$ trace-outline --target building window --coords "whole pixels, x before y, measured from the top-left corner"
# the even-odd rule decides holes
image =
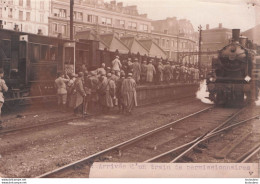
[[[171,43],[171,47],[174,47],[174,41],[172,39]]]
[[[43,10],[44,10],[44,1],[41,1],[40,4],[40,9]]]
[[[67,26],[66,25],[62,25],[61,27],[61,31],[62,35],[67,35]]]
[[[26,0],[26,5],[27,7],[31,7],[31,0]]]
[[[93,23],[97,23],[98,21],[98,16],[92,15],[87,15],[87,21]]]
[[[8,14],[8,18],[13,18],[13,10],[14,9],[10,8]]]
[[[26,21],[30,21],[30,12],[26,12]]]
[[[136,31],[137,27],[137,23],[135,22],[129,22],[128,25],[128,29],[135,29]]]
[[[19,6],[23,6],[23,0],[19,0]]]
[[[66,10],[64,9],[60,9],[59,16],[65,18],[66,18]]]
[[[165,47],[165,39],[162,39],[162,47]]]
[[[147,32],[148,30],[148,25],[144,24],[140,24],[140,28],[138,28],[142,31],[143,31]]]
[[[57,23],[53,23],[52,25],[53,29],[53,32],[56,33],[58,32],[58,24]]]
[[[19,11],[19,20],[23,20],[23,11]]]
[[[124,20],[120,20],[119,23],[120,27],[124,28],[125,26],[125,21]]]
[[[101,22],[102,20],[102,24],[107,25],[112,25],[112,19],[110,18],[106,18],[102,17]]]
[[[83,21],[83,13],[82,12],[78,12],[77,15],[77,19],[81,21]]]
[[[43,23],[44,21],[44,14],[40,14],[40,22]]]
[[[2,18],[2,8],[0,8],[0,18]]]
[[[169,48],[169,40],[166,40],[166,47]]]

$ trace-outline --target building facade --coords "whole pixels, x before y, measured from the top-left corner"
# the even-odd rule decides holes
[[[122,2],[111,1],[110,3],[107,3],[102,0],[74,0],[74,28],[73,26],[74,34],[86,30],[92,30],[98,36],[105,33],[113,33],[119,37],[129,36],[133,36],[137,39],[151,39],[167,53],[169,59],[177,61],[177,52],[192,51],[197,50],[197,44],[193,28],[190,22],[186,20],[176,20],[177,25],[172,18],[168,24],[163,23],[169,20],[162,20],[160,25],[157,20],[155,21],[148,19],[146,14],[139,14],[136,6],[124,6]],[[65,38],[69,38],[70,20],[70,8],[69,0],[52,0],[49,21],[49,36],[57,36],[60,34]],[[197,56],[191,56],[185,58],[184,62],[197,63]],[[181,28],[181,34],[177,35],[175,30],[178,30],[179,23]],[[167,32],[161,30],[162,23],[166,25],[164,28]]]
[[[41,29],[41,34],[48,35],[48,21],[50,6],[50,0],[0,0],[0,20],[1,26],[5,29],[14,29],[25,32],[33,33],[37,34],[39,29],[40,31]]]

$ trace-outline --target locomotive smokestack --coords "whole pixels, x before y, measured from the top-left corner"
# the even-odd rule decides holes
[[[232,29],[232,38],[234,42],[239,42],[240,33],[240,29]]]

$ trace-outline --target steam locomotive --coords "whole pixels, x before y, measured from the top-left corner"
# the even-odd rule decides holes
[[[245,37],[240,36],[240,29],[232,29],[232,39],[230,43],[220,50],[219,49],[218,57],[212,59],[212,71],[209,75],[207,79],[207,86],[209,93],[209,99],[217,105],[231,106],[236,105],[245,105],[257,99],[258,93],[258,88],[259,74],[258,76],[259,65],[256,64],[256,60],[254,46],[251,41],[250,41]]]

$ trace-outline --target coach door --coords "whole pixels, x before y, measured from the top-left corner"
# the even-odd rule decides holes
[[[68,42],[64,44],[64,71],[66,71],[68,73],[75,73],[75,54],[76,56],[75,51],[75,42]]]

